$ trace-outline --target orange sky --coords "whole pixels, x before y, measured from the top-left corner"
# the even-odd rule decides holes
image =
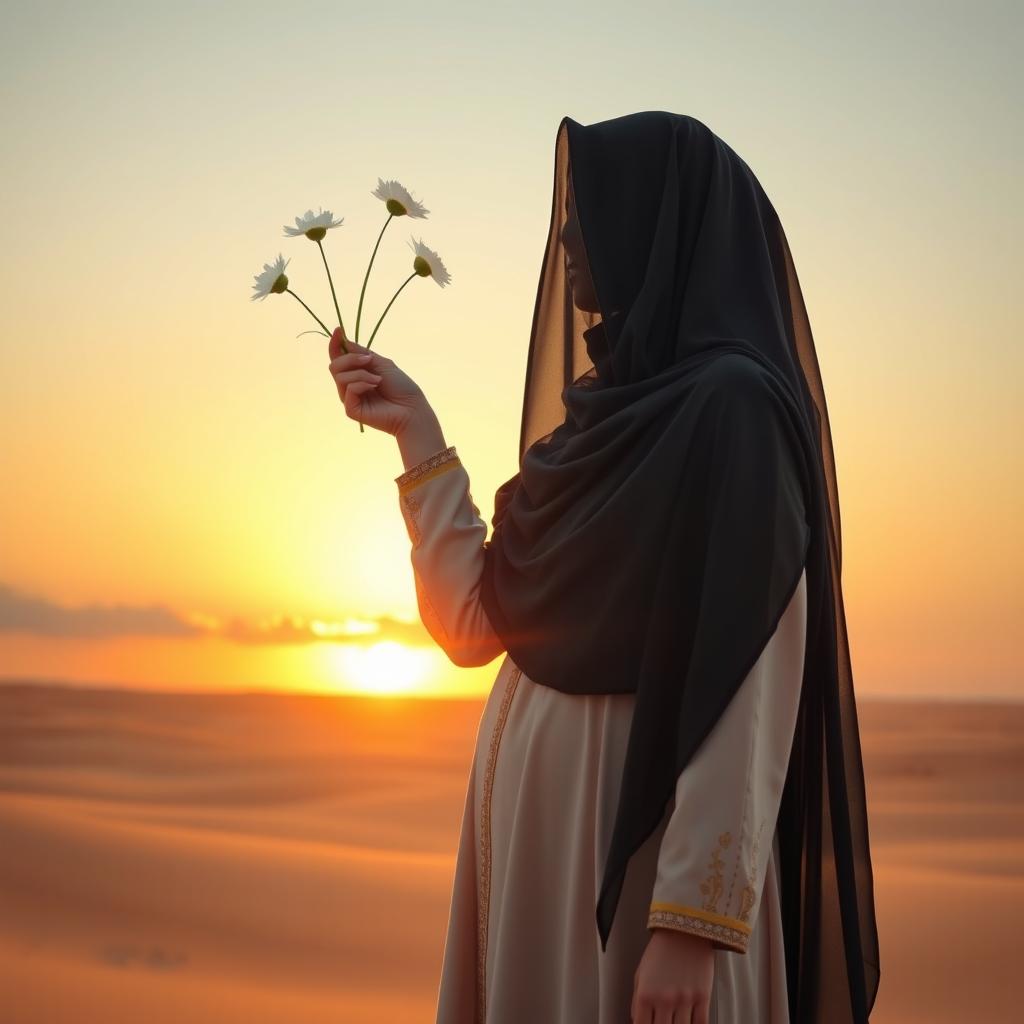
[[[585,24],[570,10],[551,13],[408,9],[399,29],[381,14],[317,10],[319,49],[308,28],[234,5],[137,11],[101,4],[53,18],[26,8],[9,15],[0,47],[4,264],[0,330],[0,459],[5,499],[0,539],[0,676],[181,688],[263,687],[482,694],[497,668],[455,669],[418,624],[408,548],[393,478],[403,470],[394,439],[347,421],[326,370],[327,354],[308,317],[290,297],[249,302],[252,276],[280,251],[290,258],[291,285],[327,320],[332,307],[315,246],[280,229],[310,205],[346,218],[325,243],[349,325],[384,208],[370,194],[379,177],[400,179],[432,212],[412,229],[443,256],[453,284],[412,281],[373,342],[421,383],[470,474],[473,495],[489,522],[494,489],[515,471],[525,354],[550,203],[554,133],[565,113],[585,123],[644,108],[693,113],[724,137],[755,169],[786,225],[816,337],[835,438],[844,533],[844,586],[856,685],[861,694],[1024,695],[1024,662],[1014,642],[1024,565],[1019,258],[1021,133],[1011,132],[1022,92],[1011,59],[1020,16],[1001,7],[980,24],[968,12],[927,19],[920,4],[805,15],[751,5],[726,12],[666,6],[641,26],[630,12],[590,6]],[[407,272],[409,222],[396,220],[385,235],[363,307],[371,326]]]

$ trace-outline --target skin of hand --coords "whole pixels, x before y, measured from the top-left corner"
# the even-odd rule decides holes
[[[654,928],[634,976],[634,988],[631,1006],[631,1024],[708,1024],[711,993],[714,977],[715,948],[709,939],[686,932],[667,928]]]
[[[354,342],[338,326],[329,340],[329,369],[348,417],[380,430],[397,436],[418,416],[430,409],[422,389],[389,358]],[[342,349],[343,338],[348,351]]]

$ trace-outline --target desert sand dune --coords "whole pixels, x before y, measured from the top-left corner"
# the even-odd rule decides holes
[[[432,1021],[455,846],[481,703],[263,694],[195,695],[28,685],[0,685],[0,1019],[11,1024],[175,1022]],[[887,1024],[1017,1020],[1013,953],[1024,897],[1024,706],[860,701],[883,966],[880,994],[872,1020]]]

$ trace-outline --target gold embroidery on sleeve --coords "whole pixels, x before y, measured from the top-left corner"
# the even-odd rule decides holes
[[[755,900],[755,891],[752,885],[748,884],[741,890],[740,897],[740,908],[738,912],[738,919],[745,921],[749,921],[749,916]]]
[[[441,473],[454,468],[461,464],[454,445],[432,455],[400,474],[395,480],[402,495],[412,488]]]
[[[718,845],[713,851],[708,866],[712,872],[701,885],[700,890],[705,896],[703,910],[710,912],[717,912],[717,904],[723,888],[722,875],[723,862],[720,855],[719,848],[726,849],[731,841],[731,833],[727,831],[718,836]]]
[[[758,852],[761,834],[767,822],[763,818],[753,843],[749,859],[748,876],[750,880],[741,892],[740,897],[741,903],[738,918],[745,922],[749,920],[749,916],[754,904],[756,896],[755,884],[758,876]]]
[[[751,927],[738,919],[688,906],[662,902],[651,902],[648,920],[648,928],[660,927],[689,932],[711,939],[718,946],[745,953],[747,949]]]
[[[518,666],[512,665],[492,732],[484,773],[480,820],[480,869],[478,909],[477,976],[477,1024],[482,1024],[486,1019],[486,964],[491,867],[490,807],[498,748],[507,716],[517,684],[522,673]]]

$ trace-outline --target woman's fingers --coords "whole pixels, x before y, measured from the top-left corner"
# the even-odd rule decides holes
[[[329,371],[334,374],[340,371],[361,367],[369,369],[373,372],[378,372],[393,367],[394,363],[386,357],[360,347],[354,347],[348,352],[335,355],[329,362]]]
[[[356,381],[369,381],[376,383],[383,379],[381,375],[365,369],[360,368],[347,370],[334,374],[335,380],[342,386],[350,384]]]
[[[354,381],[346,387],[343,400],[347,415],[353,418],[357,416],[361,406],[361,397],[365,392],[374,390],[377,386],[377,382],[358,381]],[[355,401],[358,397],[360,401]]]
[[[372,350],[355,342],[344,334],[342,328],[338,327],[334,331],[329,341],[328,352],[332,360],[344,355],[373,354]]]
[[[372,353],[367,354],[359,353],[347,353],[338,356],[332,359],[329,364],[329,368],[330,372],[335,373],[341,370],[346,370],[358,367],[368,367],[372,365],[374,357]]]
[[[356,394],[371,387],[375,388],[380,384],[382,377],[363,369],[357,369],[342,372],[334,375],[339,396],[342,401],[346,403],[348,392],[359,384]]]
[[[349,353],[358,354],[364,354],[368,353],[373,354],[372,350],[362,345],[355,342],[350,339],[346,339],[347,348]]]
[[[329,341],[328,351],[331,358],[337,357],[346,351],[346,347],[350,347],[352,343],[347,337],[340,326],[335,328]]]

